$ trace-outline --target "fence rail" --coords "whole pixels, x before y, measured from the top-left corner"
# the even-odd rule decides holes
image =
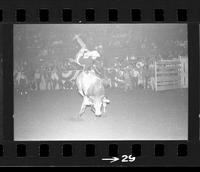
[[[188,62],[187,58],[178,58],[180,59],[172,60],[164,60],[157,62],[155,62],[155,91],[160,91],[173,89],[182,88],[187,88],[188,86]]]

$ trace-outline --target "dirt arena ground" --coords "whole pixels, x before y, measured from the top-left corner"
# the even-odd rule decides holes
[[[111,102],[107,108],[107,113],[100,118],[96,118],[89,108],[79,121],[75,117],[79,112],[82,101],[81,96],[75,91],[45,91],[31,92],[30,99],[28,102],[25,97],[15,95],[14,105],[14,136],[15,140],[183,140],[187,139],[188,133],[188,90],[184,89],[180,89],[168,91],[156,92],[139,89],[134,89],[133,91],[125,92],[119,89],[111,89],[106,92]]]

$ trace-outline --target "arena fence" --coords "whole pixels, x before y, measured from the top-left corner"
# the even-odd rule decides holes
[[[162,60],[158,62],[155,62],[155,91],[169,90],[172,89],[183,88],[187,88],[188,86],[188,58],[182,57],[181,57],[180,58],[172,60]]]
[[[180,57],[181,67],[181,87],[184,88],[188,88],[188,58],[186,57]]]

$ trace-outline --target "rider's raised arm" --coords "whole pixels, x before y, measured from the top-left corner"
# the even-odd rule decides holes
[[[79,36],[80,35],[75,35],[74,40],[75,38],[81,47],[82,48],[86,48],[86,45],[83,41]]]

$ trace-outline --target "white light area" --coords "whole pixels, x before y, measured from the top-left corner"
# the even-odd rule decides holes
[[[65,91],[49,93],[42,92],[36,93],[30,97],[30,102],[22,102],[25,100],[15,98],[14,107],[15,114],[14,119],[14,136],[15,140],[186,140],[187,138],[188,131],[187,92],[181,92],[180,90],[163,93],[149,93],[142,91],[134,91],[132,94],[128,93],[118,92],[111,90],[108,95],[110,103],[107,107],[107,113],[103,116],[97,119],[88,107],[81,120],[76,120],[76,117],[80,109],[82,99],[76,92],[70,91]]]

